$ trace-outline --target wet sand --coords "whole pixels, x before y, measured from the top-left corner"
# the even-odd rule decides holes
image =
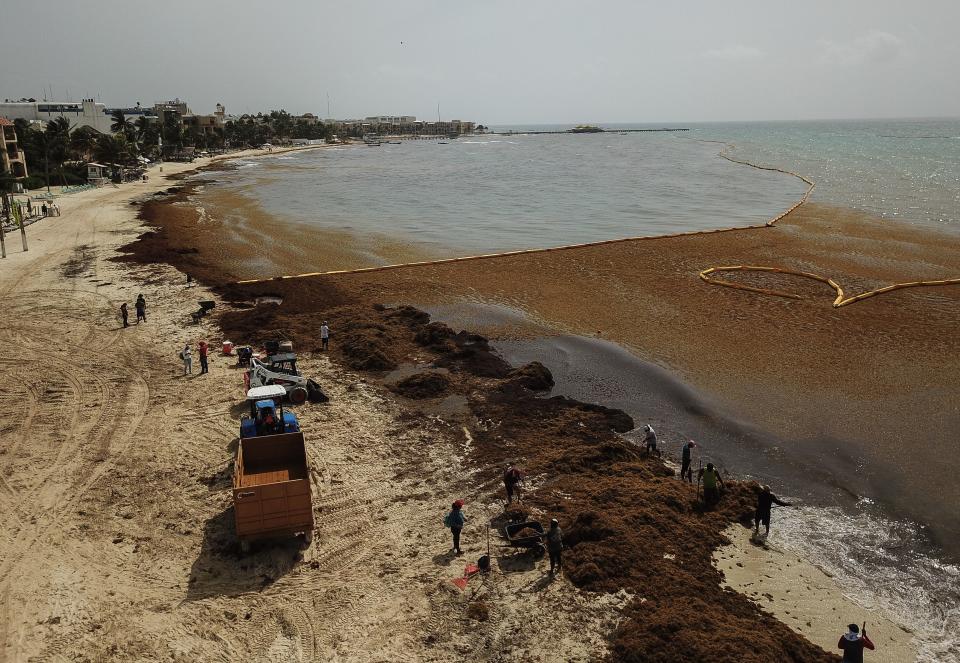
[[[732,543],[717,550],[714,555],[715,565],[724,573],[726,585],[748,596],[760,606],[799,633],[828,651],[836,651],[836,644],[843,629],[836,626],[845,619],[867,615],[867,632],[877,649],[867,654],[870,663],[897,663],[916,660],[917,649],[910,643],[913,635],[888,619],[874,606],[866,606],[841,592],[832,578],[822,570],[795,556],[777,548],[775,544],[759,543],[753,539],[751,530],[740,525],[732,525],[726,532]]]

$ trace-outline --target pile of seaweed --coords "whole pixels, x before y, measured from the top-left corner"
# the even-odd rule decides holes
[[[589,591],[614,592],[624,588],[635,596],[610,644],[613,661],[697,661],[765,663],[772,661],[837,661],[835,657],[800,636],[736,592],[722,588],[722,575],[711,563],[713,549],[726,543],[722,533],[730,523],[750,520],[756,498],[757,484],[730,482],[718,507],[706,511],[697,503],[695,486],[681,481],[659,458],[647,457],[620,435],[634,428],[633,420],[624,412],[563,397],[545,397],[542,392],[553,385],[548,369],[537,363],[515,369],[498,356],[485,337],[453,329],[410,306],[387,307],[350,298],[323,278],[227,286],[220,289],[222,297],[245,303],[264,295],[283,298],[281,305],[226,312],[219,321],[228,337],[252,344],[280,334],[305,350],[319,347],[319,325],[326,319],[331,329],[331,352],[351,367],[377,377],[405,362],[428,362],[447,368],[442,389],[463,393],[476,420],[497,424],[474,428],[473,460],[493,486],[505,463],[519,460],[529,475],[538,477],[538,490],[524,504],[560,519],[569,549],[564,558],[565,575],[577,586]]]

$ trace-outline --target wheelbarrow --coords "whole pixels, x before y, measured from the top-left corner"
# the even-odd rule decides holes
[[[505,536],[510,546],[530,549],[535,555],[542,555],[546,552],[543,544],[544,532],[544,526],[538,521],[531,520],[523,522],[510,524],[505,525],[504,532]],[[526,529],[533,530],[536,534],[519,535]]]

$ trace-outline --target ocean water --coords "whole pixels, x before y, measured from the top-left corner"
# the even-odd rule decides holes
[[[960,120],[902,120],[691,124],[687,132],[618,134],[538,135],[523,132],[566,129],[558,125],[493,127],[517,134],[468,137],[442,142],[430,140],[308,151],[234,163],[237,169],[217,174],[216,189],[235,192],[288,222],[365,236],[378,235],[418,247],[426,254],[445,256],[466,255],[762,223],[794,203],[806,191],[803,182],[788,175],[749,168],[719,158],[718,153],[727,148],[733,157],[802,173],[818,183],[812,200],[860,209],[895,222],[922,224],[960,233]],[[395,262],[389,254],[370,253],[356,267]],[[654,128],[660,125],[604,125],[609,128]]]
[[[942,119],[851,120],[707,123],[684,124],[691,131],[669,135],[679,139],[717,141],[732,145],[731,156],[796,172],[813,179],[817,184],[813,200],[859,209],[884,218],[960,232],[960,118]],[[515,131],[568,128],[559,124],[540,127],[518,125],[502,128]],[[602,124],[607,128],[653,128],[665,125],[641,124]]]
[[[716,157],[723,145],[681,138],[673,134],[636,134],[480,136],[447,141],[405,141],[398,145],[317,150],[234,163],[238,169],[217,174],[216,189],[232,191],[293,222],[318,228],[362,235],[379,234],[419,247],[428,253],[445,256],[495,252],[762,223],[796,202],[807,188],[802,181],[786,175],[748,168]],[[390,255],[372,256],[373,262],[392,263]]]
[[[880,217],[960,232],[960,119],[915,119],[897,120],[740,123],[695,125],[689,135],[734,143],[734,156],[787,169],[809,176],[818,184],[813,199],[866,211]]]

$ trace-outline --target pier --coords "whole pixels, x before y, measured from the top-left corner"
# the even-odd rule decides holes
[[[595,131],[576,131],[571,129],[563,130],[545,130],[528,131],[512,130],[504,132],[487,132],[488,135],[535,135],[558,134],[596,134],[600,133],[617,134],[651,132],[680,132],[689,131],[689,128],[648,128],[646,129],[602,129]]]

